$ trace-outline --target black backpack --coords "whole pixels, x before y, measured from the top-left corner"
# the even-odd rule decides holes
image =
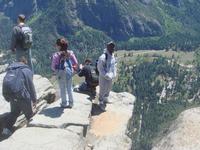
[[[91,81],[92,83],[96,83],[98,86],[99,80],[99,73],[98,75],[96,71],[97,69],[95,64],[95,67],[90,67],[91,69]]]
[[[5,100],[9,102],[15,100],[25,100],[30,99],[30,95],[28,91],[25,86],[24,81],[24,75],[22,71],[22,68],[16,68],[14,69],[9,69],[6,74],[3,80],[3,83],[2,92],[5,99]]]
[[[99,75],[98,66],[97,68],[98,62],[98,60],[96,60],[95,65],[95,71],[97,75]],[[107,53],[103,53],[105,54],[105,60],[106,62],[108,58],[108,54]],[[105,65],[105,67],[106,67],[106,66]]]

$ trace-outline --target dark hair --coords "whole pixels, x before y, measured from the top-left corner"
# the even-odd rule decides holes
[[[87,63],[91,63],[92,61],[90,59],[86,59],[84,63],[86,64]]]
[[[21,62],[25,64],[27,64],[27,60],[25,56],[21,56],[19,60],[19,62]]]
[[[25,22],[26,17],[25,16],[24,14],[20,14],[19,16],[18,14],[18,18],[20,22]]]
[[[57,38],[56,45],[57,45],[61,47],[60,51],[67,51],[68,47],[68,42],[63,38],[59,38],[58,40]]]

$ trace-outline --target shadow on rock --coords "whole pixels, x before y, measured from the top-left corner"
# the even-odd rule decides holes
[[[64,112],[64,108],[58,107],[52,107],[54,108],[49,108],[45,109],[38,114],[42,114],[49,117],[53,118],[57,118],[61,116]]]
[[[76,89],[72,90],[77,93],[85,94],[89,96],[87,99],[91,101],[95,99],[96,95],[97,94],[93,94],[89,91],[80,91]]]
[[[100,115],[100,114],[104,112],[104,111],[101,110],[99,106],[100,105],[94,104],[92,104],[92,108],[91,115],[94,116]]]

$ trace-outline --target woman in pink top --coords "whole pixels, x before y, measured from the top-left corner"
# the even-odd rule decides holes
[[[73,52],[68,50],[67,51],[68,45],[67,41],[63,38],[61,39],[57,39],[56,44],[59,51],[53,54],[52,58],[52,62],[51,66],[52,70],[56,73],[59,85],[61,98],[61,107],[66,108],[71,108],[73,107],[73,103],[72,84],[72,77],[77,68],[78,64],[78,62]]]

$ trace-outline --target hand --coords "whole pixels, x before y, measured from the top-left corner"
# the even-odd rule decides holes
[[[82,71],[83,68],[83,65],[81,64],[80,63],[79,67]]]

